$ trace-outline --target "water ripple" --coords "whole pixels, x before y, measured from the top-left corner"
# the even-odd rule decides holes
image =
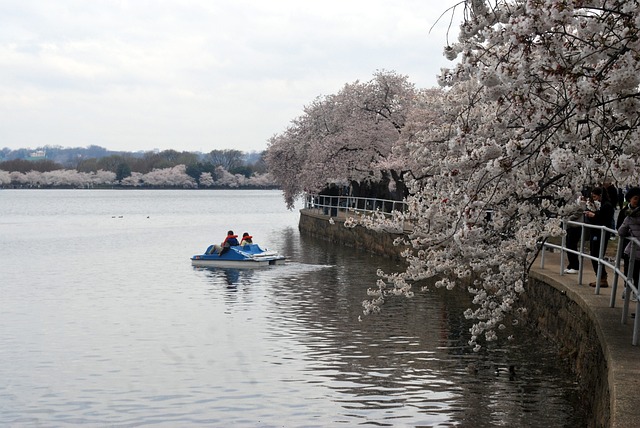
[[[381,314],[362,318],[361,302],[377,279],[372,265],[393,272],[395,262],[297,235],[297,214],[273,208],[282,205],[280,192],[255,193],[213,192],[57,192],[49,193],[2,193],[8,204],[1,204],[0,287],[0,425],[5,426],[254,426],[477,426],[583,426],[575,381],[546,343],[521,330],[513,343],[499,342],[475,355],[466,344],[469,325],[461,314],[466,304],[462,296],[439,293],[418,293],[414,299],[389,298]],[[285,265],[253,270],[198,269],[190,266],[188,256],[207,246],[202,236],[228,230],[229,224],[248,230],[290,257]],[[245,210],[230,218],[224,210],[245,204],[251,194],[252,209],[270,213],[268,217]],[[28,252],[34,256],[27,269],[21,256]],[[123,213],[122,221],[112,221],[111,212]]]

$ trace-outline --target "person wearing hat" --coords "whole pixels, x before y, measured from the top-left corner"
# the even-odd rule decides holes
[[[628,203],[627,208],[621,211],[618,220],[621,224],[618,228],[618,233],[621,238],[631,237],[640,238],[640,187],[633,187],[626,193],[625,198]],[[624,273],[628,278],[631,249],[633,244],[630,240],[625,239],[626,245],[623,255],[624,263]],[[640,276],[640,248],[636,247],[633,276],[634,283],[637,287]]]
[[[619,229],[626,217],[632,210],[628,210],[631,204],[630,200],[635,196],[640,195],[640,187],[632,187],[627,190],[624,196],[625,203],[619,212],[616,224],[616,228]]]

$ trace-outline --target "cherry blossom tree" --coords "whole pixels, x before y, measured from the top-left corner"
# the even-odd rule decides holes
[[[100,170],[94,173],[92,172],[88,173],[71,170],[58,169],[44,172],[33,170],[26,173],[0,171],[0,173],[5,175],[8,183],[16,183],[30,187],[66,187],[89,188],[99,185],[107,185],[115,183],[115,173],[108,171]]]
[[[26,183],[26,178],[25,173],[23,173],[16,171],[12,171],[8,174],[10,175],[11,183],[15,183],[22,184]]]
[[[9,172],[8,171],[0,170],[0,186],[6,184],[10,184],[11,182],[11,176]]]
[[[269,171],[281,187],[286,204],[289,209],[293,208],[296,199],[304,193],[305,189],[301,183],[299,178],[303,173],[307,160],[307,154],[311,145],[309,140],[305,139],[305,123],[306,115],[295,119],[287,130],[281,134],[273,137],[269,140],[269,146],[265,154],[265,160],[268,166]]]
[[[44,184],[44,181],[42,177],[42,173],[38,171],[33,171],[33,170],[24,174],[23,178],[25,183],[35,187],[40,186]]]
[[[120,184],[123,186],[128,187],[141,187],[144,183],[143,179],[144,175],[142,173],[138,172],[133,172],[128,176],[120,180]]]
[[[400,273],[383,273],[370,301],[365,302],[365,311],[377,311],[387,295],[412,293],[412,286],[427,278],[438,277],[437,287],[467,287],[474,296],[474,307],[465,314],[476,320],[469,343],[479,350],[481,337],[491,342],[507,322],[517,322],[517,301],[542,240],[562,234],[560,219],[573,208],[575,194],[587,187],[596,186],[613,177],[621,185],[638,183],[640,179],[638,123],[640,119],[640,36],[640,8],[638,0],[527,0],[491,2],[468,0],[458,43],[444,49],[448,56],[460,60],[455,68],[443,71],[439,81],[449,89],[431,110],[445,113],[416,132],[413,141],[406,141],[403,153],[412,159],[414,179],[410,184],[409,211],[396,219],[413,223],[413,233],[405,239],[408,268]]]
[[[265,188],[271,188],[276,187],[276,183],[272,176],[268,172],[263,174],[254,174],[245,181],[246,185],[250,187]]]
[[[238,188],[245,185],[246,179],[245,175],[239,174],[232,174],[223,167],[218,165],[215,170],[216,180],[214,181],[214,185],[222,187]]]
[[[53,170],[55,171],[45,172],[41,174],[42,183],[47,186],[58,187],[85,187],[89,182],[90,184],[89,174],[85,173],[81,173],[75,170]]]
[[[402,171],[405,181],[411,178],[419,178],[422,158],[429,155],[429,146],[422,143],[421,135],[427,130],[438,129],[452,122],[453,115],[448,111],[449,107],[444,101],[445,91],[440,88],[430,88],[416,91],[412,107],[407,113],[407,117],[398,141],[393,147],[390,155],[378,161],[376,167],[382,170],[397,171]],[[419,156],[416,155],[415,150],[424,152]]]
[[[378,71],[371,81],[365,83],[355,82],[344,86],[337,94],[319,97],[304,109],[304,114],[292,122],[285,132],[272,138],[266,153],[266,159],[270,172],[283,189],[285,200],[290,208],[295,199],[305,191],[318,192],[330,183],[349,183],[357,185],[370,181],[380,181],[392,172],[380,168],[382,161],[388,157],[398,139],[415,98],[415,88],[406,77],[392,72]],[[403,174],[394,171],[394,180],[400,181]]]
[[[186,173],[186,166],[182,164],[174,167],[161,169],[155,169],[148,173],[142,176],[142,180],[145,185],[154,186],[163,186],[189,188],[195,188],[196,184],[194,179]]]
[[[199,182],[201,186],[207,187],[211,187],[213,185],[214,181],[211,173],[209,172],[202,172],[199,178]]]
[[[111,185],[116,183],[116,179],[117,175],[115,172],[107,171],[101,169],[96,171],[92,178],[92,184],[97,185]]]

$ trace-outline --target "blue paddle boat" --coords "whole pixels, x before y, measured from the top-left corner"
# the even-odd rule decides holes
[[[286,258],[276,251],[272,251],[261,247],[257,244],[250,244],[242,246],[235,246],[227,247],[220,255],[215,251],[213,245],[209,246],[204,254],[191,256],[192,265],[196,266],[200,266],[248,268],[284,264]]]

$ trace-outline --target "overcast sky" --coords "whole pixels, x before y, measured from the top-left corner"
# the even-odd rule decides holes
[[[215,149],[263,151],[270,136],[281,132],[317,96],[337,93],[345,83],[370,80],[376,70],[392,70],[405,75],[419,88],[434,87],[440,68],[453,66],[442,55],[451,14],[436,23],[441,14],[460,0],[0,0],[0,147],[31,148],[47,145],[70,147],[102,146],[108,149],[129,151],[167,149],[208,152]],[[456,39],[458,21],[448,37]]]

